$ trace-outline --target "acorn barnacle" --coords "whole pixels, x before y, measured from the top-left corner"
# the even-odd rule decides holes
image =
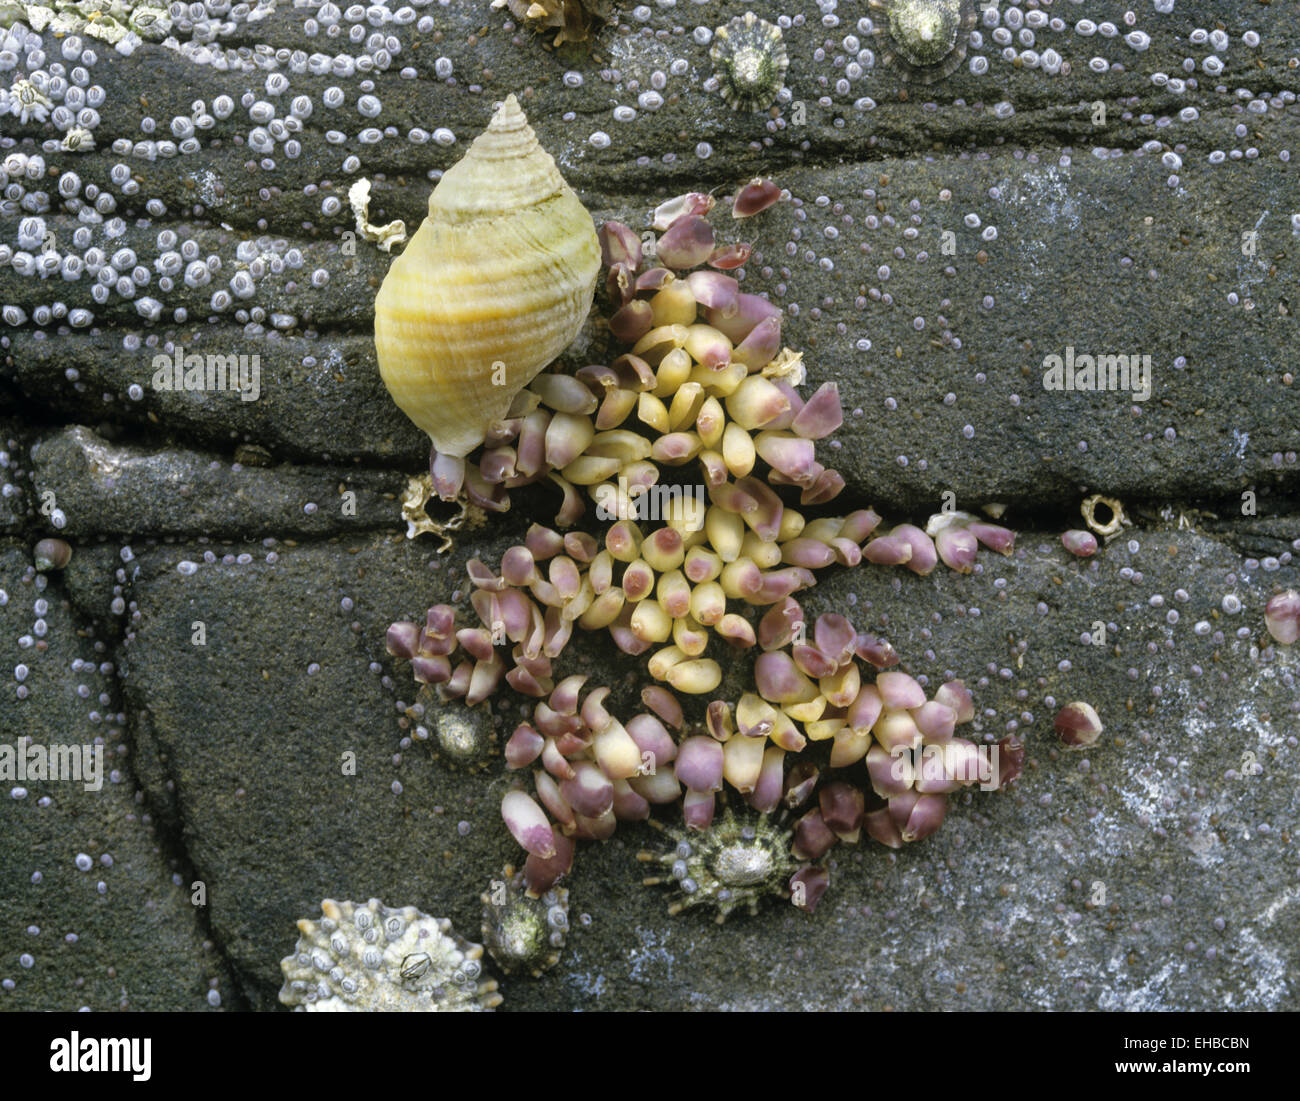
[[[780,28],[757,17],[751,11],[714,30],[714,40],[710,53],[721,93],[733,110],[764,110],[771,105],[784,86],[784,78],[789,62]]]
[[[500,878],[494,879],[480,898],[483,904],[482,935],[484,944],[494,960],[506,974],[525,970],[535,978],[559,962],[569,926],[568,890],[562,887],[553,887],[539,897],[530,896],[526,890],[523,874],[507,864]]]
[[[720,924],[738,907],[744,905],[752,916],[765,894],[788,899],[790,881],[801,865],[790,853],[792,833],[766,815],[737,817],[728,808],[721,818],[705,831],[689,831],[674,827],[662,827],[675,844],[664,854],[641,850],[637,860],[659,863],[668,874],[644,879],[644,885],[674,884],[681,894],[668,905],[671,916],[697,906],[711,906],[718,911],[715,921]]]
[[[419,710],[413,709],[407,714],[418,719],[416,738],[428,739],[430,733],[444,762],[471,770],[485,768],[496,746],[495,717],[487,703],[469,708],[449,707],[433,684],[425,684],[415,698]]]
[[[878,19],[875,31],[885,42],[881,60],[898,68],[905,80],[928,84],[948,76],[960,66],[966,55],[970,32],[976,24],[977,16],[974,0],[868,0],[868,7]]]
[[[513,94],[500,105],[488,126],[457,164],[447,170],[429,197],[428,212],[408,246],[391,267],[375,300],[375,342],[381,377],[397,405],[431,438],[435,451],[463,474],[463,460],[507,414],[518,393],[574,339],[590,312],[601,255],[593,220],[539,142]]]
[[[375,898],[363,904],[324,899],[321,920],[301,919],[297,924],[301,934],[292,954],[280,961],[285,980],[278,999],[298,1011],[319,1012],[408,1011],[430,1012],[491,1010],[502,1002],[495,981],[481,982],[483,947],[455,935],[448,919],[431,917],[414,907],[388,908]]]

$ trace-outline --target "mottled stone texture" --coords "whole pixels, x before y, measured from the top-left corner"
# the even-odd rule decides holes
[[[4,781],[0,809],[0,911],[3,915],[3,961],[0,965],[4,1007],[70,1011],[79,1009],[200,1010],[212,1005],[241,1006],[245,1002],[214,942],[205,907],[191,904],[198,875],[185,854],[157,830],[122,709],[117,632],[98,632],[59,583],[38,587],[28,548],[12,538],[0,540],[0,585],[7,598],[0,607],[0,658],[7,677],[0,722],[4,743],[14,746],[23,735],[37,745],[91,745],[99,740],[103,750],[102,784],[15,778]],[[161,788],[172,789],[174,779],[165,769],[155,774]],[[20,676],[28,698],[16,699]],[[36,609],[37,600],[48,606],[42,616]]]
[[[85,253],[57,180],[70,172],[114,196],[121,233],[94,226],[93,247],[135,250],[149,285],[98,304],[92,276],[39,278],[0,263],[0,303],[23,310],[0,334],[0,742],[105,742],[104,789],[40,780],[0,787],[0,1009],[274,1007],[294,923],[327,896],[416,905],[477,939],[480,891],[519,851],[498,819],[505,765],[460,771],[407,738],[415,686],[383,649],[384,626],[444,599],[467,603],[462,564],[475,553],[489,562],[556,503],[549,491],[516,493],[513,511],[461,536],[451,555],[403,538],[396,496],[426,459],[424,438],[390,403],[374,368],[371,303],[390,258],[355,238],[345,193],[360,174],[373,180],[372,222],[421,219],[433,173],[451,166],[511,90],[593,214],[644,228],[653,205],[690,188],[728,194],[753,175],[772,175],[792,197],[746,223],[715,211],[720,240],[754,242],[744,284],[785,307],[784,342],[804,351],[811,384],[838,381],[847,420],[823,454],[848,480],[844,500],[920,523],[952,494],[959,509],[1000,501],[1020,541],[1011,559],[981,551],[975,574],[829,571],[803,602],[810,613],[836,610],[891,640],[914,676],[965,679],[974,692],[980,738],[1018,730],[1030,757],[1016,789],[955,799],[940,833],[896,854],[870,843],[835,848],[831,887],[814,916],[769,901],[756,918],[667,917],[665,892],[641,889],[636,850],[664,843],[649,827],[623,825],[608,843],[581,845],[570,887],[574,931],[555,971],[504,982],[505,1008],[1299,1008],[1296,981],[1298,654],[1263,633],[1263,605],[1279,587],[1300,587],[1300,416],[1295,329],[1298,37],[1288,5],[1052,3],[1030,49],[1057,51],[1069,73],[1008,62],[988,20],[953,76],[923,88],[872,65],[864,5],[747,5],[768,20],[787,15],[788,86],[770,114],[732,112],[711,88],[706,28],[746,11],[747,4],[653,6],[644,22],[627,6],[590,44],[553,50],[484,1],[415,8],[434,24],[360,25],[401,44],[386,72],[290,76],[288,90],[267,89],[268,70],[218,72],[158,43],[122,55],[98,42],[89,80],[105,89],[92,153],[44,152],[45,223],[60,256]],[[1044,390],[1044,356],[1149,354],[1152,397]],[[155,391],[155,357],[184,353],[259,356],[260,396]],[[233,44],[361,55],[363,46],[304,29],[314,10],[287,6],[218,36]],[[1121,497],[1134,523],[1088,562],[1067,556],[1058,539],[1091,491]],[[580,637],[563,658],[613,688],[610,710],[631,715],[645,672],[598,637]],[[115,153],[113,140],[156,141],[223,93],[235,103],[190,156]],[[298,157],[252,150],[250,105],[263,99],[284,119],[298,95],[311,99]],[[1057,749],[1051,715],[1075,698],[1098,707],[1106,733],[1085,753]],[[155,261],[184,241],[222,265],[206,287],[163,286]],[[59,131],[52,120],[5,115],[0,156],[36,154]],[[69,568],[38,582],[30,547],[56,529],[75,546]],[[602,297],[565,364],[599,362],[609,351]],[[210,300],[241,270],[255,277],[252,295],[215,311]],[[513,729],[521,700],[504,690],[492,705],[500,741]],[[20,207],[0,213],[0,244],[18,252]],[[35,315],[57,304],[94,313],[85,327]],[[744,661],[729,664],[727,692],[747,688]],[[164,308],[150,326],[136,304],[148,295]],[[376,145],[356,140],[368,126],[395,129]],[[77,64],[46,34],[47,60]],[[120,163],[139,187],[129,194],[111,174]],[[357,112],[362,94],[379,98],[377,118]],[[1131,28],[1151,36],[1145,52],[1125,43]],[[1192,32],[1226,31],[1227,50]],[[1079,34],[1081,18],[1119,32]],[[295,248],[303,264],[273,270]]]

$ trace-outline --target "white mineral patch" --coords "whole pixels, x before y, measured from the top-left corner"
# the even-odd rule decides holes
[[[629,975],[633,980],[648,983],[665,980],[671,982],[675,957],[665,946],[670,938],[668,932],[661,935],[650,929],[638,925],[634,931],[641,944],[628,950],[628,959],[631,965]]]
[[[1126,949],[1120,949],[1108,962],[1107,969],[1112,976],[1110,985],[1100,991],[1097,1003],[1099,1009],[1111,1011],[1118,1010],[1126,1011],[1155,1012],[1169,1008],[1165,995],[1171,977],[1185,973],[1188,966],[1184,963],[1169,962],[1140,986],[1125,990],[1125,982],[1128,977],[1126,969]]]

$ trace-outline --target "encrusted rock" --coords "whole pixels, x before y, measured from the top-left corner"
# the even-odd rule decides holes
[[[495,980],[480,982],[483,947],[453,934],[449,919],[432,917],[411,906],[393,909],[373,898],[364,904],[323,900],[321,920],[299,919],[300,936],[293,954],[280,961],[285,980],[278,999],[300,1011],[325,1012],[404,1011],[434,1012],[491,1010],[502,1002]]]

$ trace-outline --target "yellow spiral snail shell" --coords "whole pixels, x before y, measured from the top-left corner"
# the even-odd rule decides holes
[[[390,268],[375,301],[375,341],[381,376],[396,404],[431,437],[436,453],[454,462],[483,442],[492,424],[505,418],[515,396],[575,338],[591,307],[601,255],[593,220],[537,139],[513,94],[500,105],[488,126],[457,164],[446,171],[429,197],[428,212],[407,248]]]

